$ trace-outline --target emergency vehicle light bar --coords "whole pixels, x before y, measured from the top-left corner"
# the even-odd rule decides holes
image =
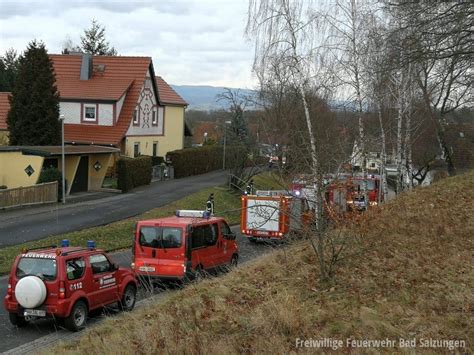
[[[187,217],[204,218],[208,219],[210,217],[210,213],[206,211],[200,210],[176,210],[176,216],[179,217]]]

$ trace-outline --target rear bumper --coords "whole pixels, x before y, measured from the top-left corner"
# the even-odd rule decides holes
[[[55,305],[44,305],[34,308],[40,310],[46,310],[46,316],[63,318],[69,316],[69,302],[63,300],[59,300]],[[24,308],[17,303],[12,297],[6,296],[4,300],[4,305],[6,310],[10,313],[15,313],[23,316]]]

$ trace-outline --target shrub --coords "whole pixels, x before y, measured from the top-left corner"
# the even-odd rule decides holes
[[[42,169],[42,170],[38,179],[37,184],[52,182],[57,181],[58,183],[58,200],[59,202],[62,198],[62,173],[58,170],[60,169],[50,166],[50,167]],[[67,188],[66,186],[66,190],[67,192]]]
[[[126,192],[136,187],[144,185],[150,184],[151,180],[152,168],[152,161],[151,157],[147,156],[139,156],[141,157],[133,158],[121,157],[117,162],[117,174],[118,176],[117,187],[124,192]]]
[[[215,170],[221,169],[223,162],[223,146],[211,145],[213,146],[205,146],[194,148],[187,148],[180,150],[176,150],[168,153],[167,156],[171,162],[174,169],[174,177],[178,178],[206,173]],[[237,156],[242,156],[246,154],[244,147],[230,146],[226,146],[226,168],[232,168],[238,163],[240,159],[236,159]]]
[[[7,189],[9,188],[5,185],[0,185],[0,189]]]

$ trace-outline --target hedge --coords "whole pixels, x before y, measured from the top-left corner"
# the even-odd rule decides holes
[[[177,178],[201,174],[216,170],[221,169],[223,164],[223,146],[217,145],[213,145],[211,146],[205,146],[194,148],[187,148],[170,152],[167,155],[168,160],[170,160],[174,170],[174,177]],[[247,154],[244,147],[236,146],[226,146],[226,168],[232,168],[246,160]]]
[[[117,162],[117,186],[122,192],[126,192],[136,187],[150,184],[152,176],[152,161],[151,157],[147,156],[140,156],[142,157],[133,158],[121,157]]]

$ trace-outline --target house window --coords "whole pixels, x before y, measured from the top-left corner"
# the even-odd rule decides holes
[[[157,113],[154,109],[152,112],[152,125],[156,126],[158,124],[157,117]]]
[[[151,155],[156,156],[157,156],[158,148],[158,144],[157,142],[153,142],[153,154]]]
[[[140,154],[140,144],[139,142],[135,142],[134,145],[134,157],[138,157]]]
[[[136,108],[133,113],[133,124],[135,125],[139,125],[139,120],[138,111]]]
[[[97,106],[95,105],[84,105],[84,115],[83,120],[86,121],[96,122],[97,120]]]

